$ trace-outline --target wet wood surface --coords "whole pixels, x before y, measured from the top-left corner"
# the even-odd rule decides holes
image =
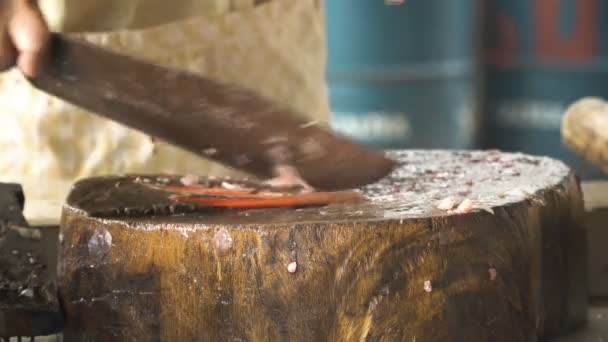
[[[60,296],[67,318],[66,338],[96,341],[140,340],[145,341],[530,341],[566,333],[586,321],[586,234],[583,222],[583,204],[578,180],[564,164],[550,159],[494,152],[407,151],[390,153],[401,163],[398,169],[382,181],[359,190],[366,199],[364,203],[331,205],[322,207],[251,210],[218,209],[174,203],[167,194],[149,185],[179,183],[179,177],[157,176],[107,177],[84,180],[75,186],[65,205],[61,225]]]

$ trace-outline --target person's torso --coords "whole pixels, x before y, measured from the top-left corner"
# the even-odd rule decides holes
[[[164,0],[37,0],[51,28],[56,31],[70,32],[95,31],[109,31],[127,29],[140,29],[186,19],[191,17],[221,15],[231,11],[243,10],[254,7],[255,5],[270,0],[174,0],[170,1]]]
[[[329,114],[324,75],[325,59],[324,19],[321,0],[268,0],[256,5],[250,0],[38,0],[52,30],[72,34],[109,49],[144,58],[159,64],[183,69],[226,82],[233,82],[256,90],[277,102],[290,106],[312,121],[328,122]],[[0,123],[0,181],[22,183],[26,191],[26,215],[57,218],[58,211],[71,185],[79,179],[98,175],[133,173],[159,173],[215,175],[238,174],[221,166],[162,142],[152,140],[146,135],[109,121],[33,89],[15,70],[0,77],[0,105],[3,109]],[[47,210],[39,204],[49,203]]]

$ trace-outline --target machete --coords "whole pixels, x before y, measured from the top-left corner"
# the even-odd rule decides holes
[[[323,190],[341,190],[354,188],[375,182],[391,172],[396,164],[383,153],[352,142],[319,125],[304,119],[288,107],[281,106],[249,89],[211,79],[189,72],[165,67],[140,59],[120,54],[75,38],[54,33],[52,37],[50,47],[38,76],[29,80],[36,88],[82,108],[197,154],[264,179],[273,177],[277,163],[287,163],[297,169],[303,179],[314,187]]]

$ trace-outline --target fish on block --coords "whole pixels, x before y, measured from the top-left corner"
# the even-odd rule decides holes
[[[532,341],[569,332],[585,322],[587,305],[586,276],[586,242],[581,191],[577,178],[564,163],[548,158],[494,151],[431,151],[413,150],[388,152],[400,165],[389,176],[364,188],[352,190],[360,195],[359,200],[323,201],[309,205],[257,208],[221,206],[188,202],[174,196],[175,191],[207,199],[260,194],[260,188],[246,181],[157,175],[89,178],[75,184],[62,213],[59,287],[66,318],[64,336],[70,340],[257,341],[350,341],[373,340],[408,341]],[[188,190],[182,188],[185,178]]]

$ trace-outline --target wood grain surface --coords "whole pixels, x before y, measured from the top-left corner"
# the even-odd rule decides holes
[[[75,186],[64,208],[61,227],[60,296],[66,315],[65,339],[95,341],[520,341],[532,341],[569,332],[586,321],[586,234],[583,222],[583,204],[578,180],[564,164],[551,159],[495,152],[397,151],[389,153],[400,162],[400,167],[384,180],[359,190],[366,200],[362,203],[332,205],[321,207],[244,210],[217,209],[173,203],[167,195],[148,185],[179,183],[179,176],[129,176],[86,179]],[[453,200],[454,208],[469,199],[473,210],[447,211],[444,204]]]

